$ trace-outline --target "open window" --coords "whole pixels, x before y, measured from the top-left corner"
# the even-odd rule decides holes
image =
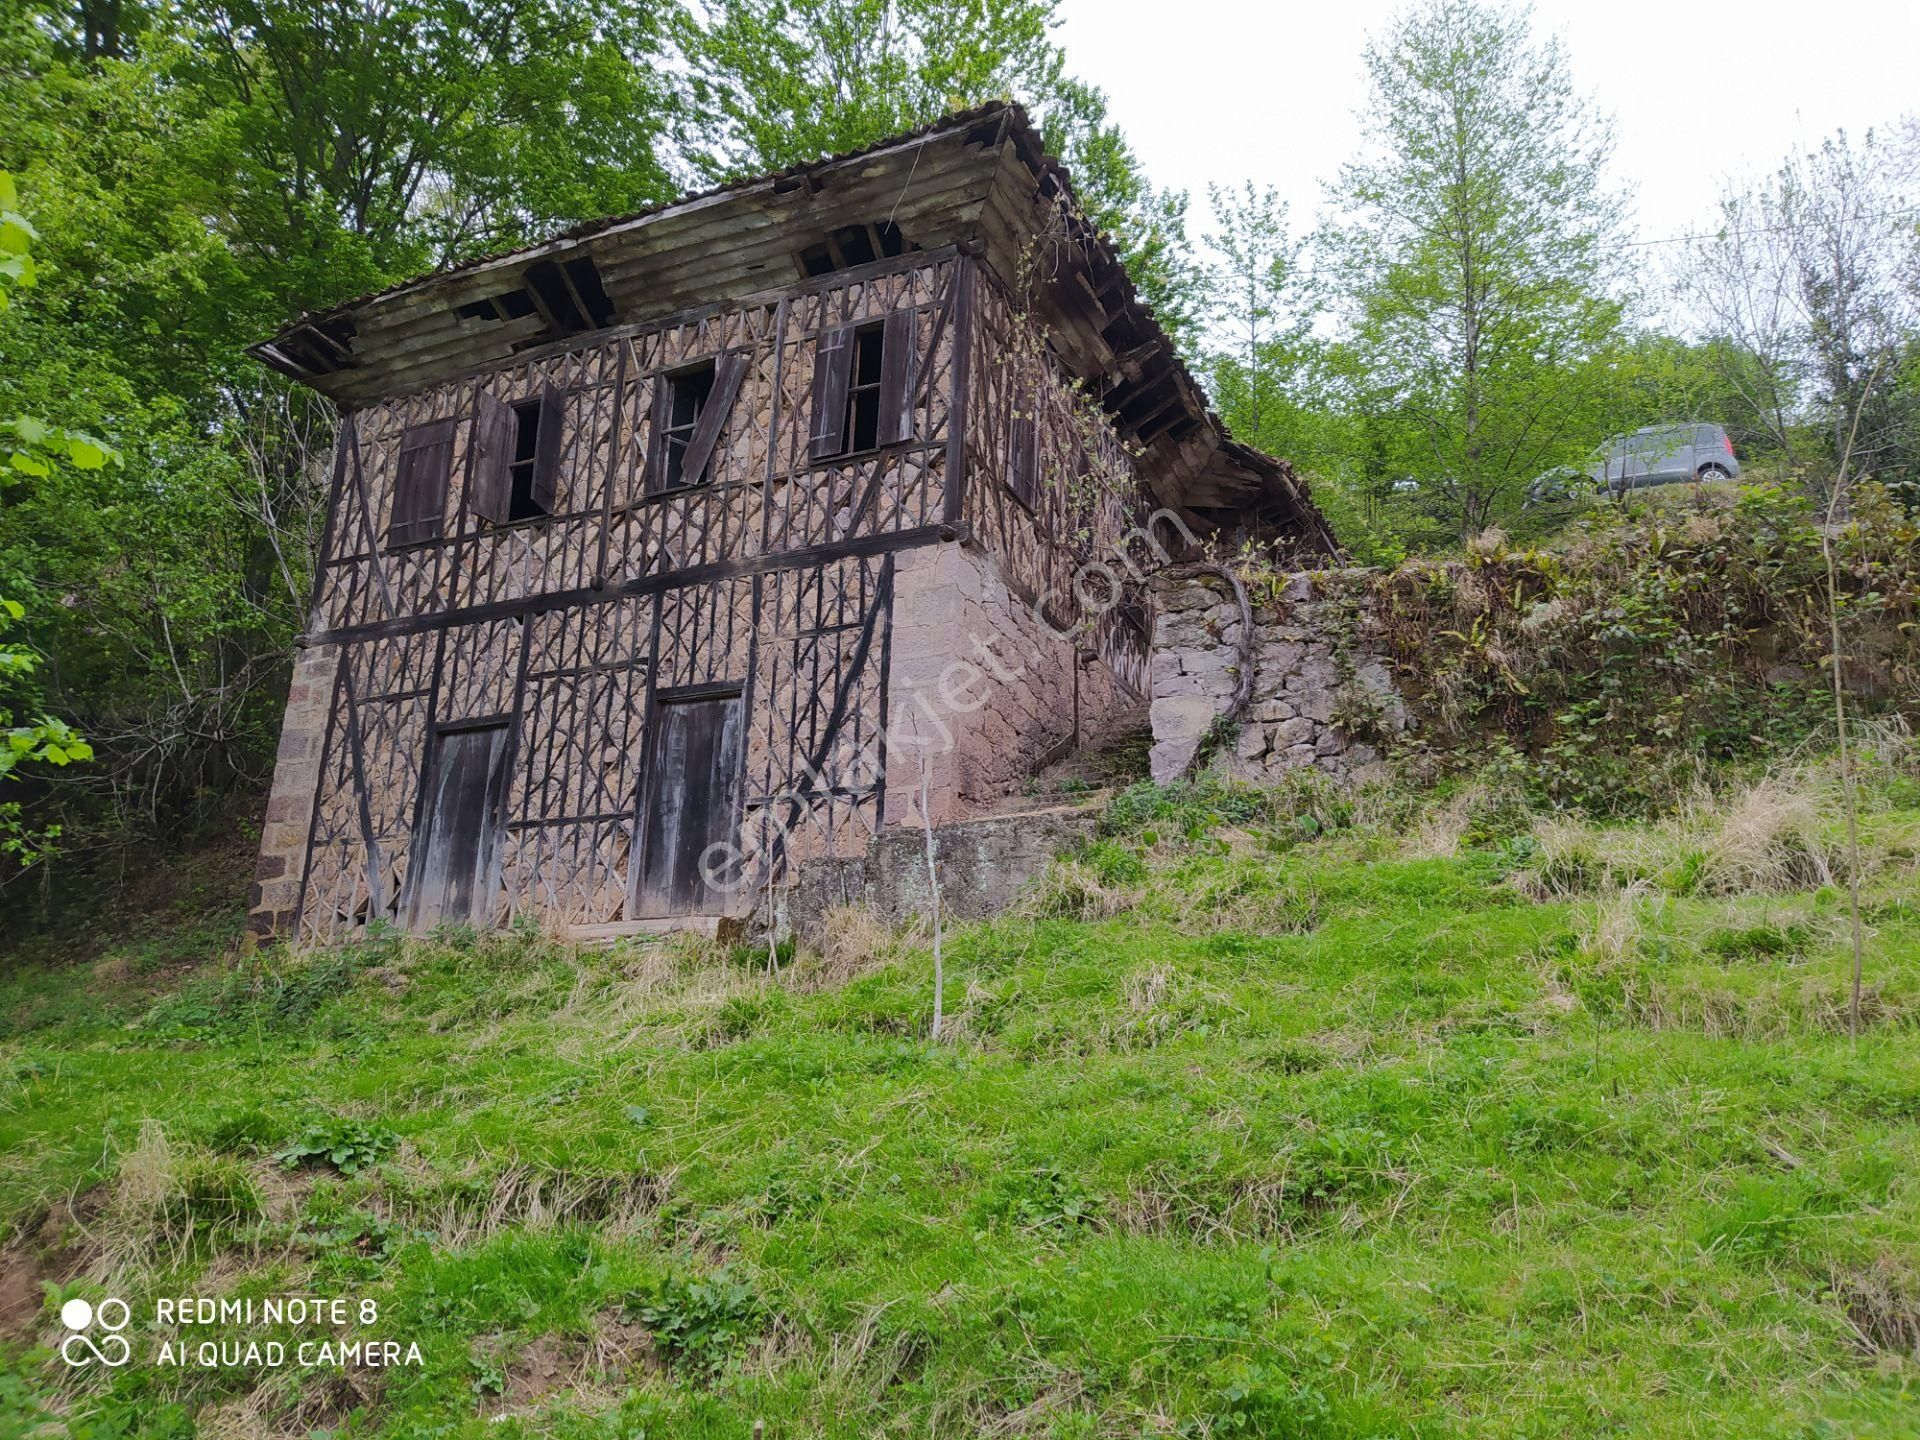
[[[541,466],[541,441],[549,434],[558,434],[558,416],[549,424],[546,419],[547,405],[541,400],[514,405],[516,439],[513,458],[509,466],[508,522],[512,523],[551,513],[554,488],[549,467]],[[545,475],[537,474],[542,468],[548,471]]]
[[[708,363],[663,375],[655,383],[652,436],[644,492],[653,494],[700,485],[707,481],[718,442],[742,385],[748,365],[745,355],[728,354]]]
[[[661,431],[663,488],[671,489],[684,485],[685,457],[701,415],[705,409],[713,387],[715,366],[710,363],[666,378],[667,395],[665,423]]]
[[[882,321],[823,330],[817,343],[813,391],[813,413],[809,444],[809,457],[817,461],[859,454],[910,439],[913,431],[913,395],[916,366],[914,310],[893,311]]]
[[[549,386],[535,399],[509,405],[484,392],[480,395],[475,420],[476,453],[468,508],[480,520],[502,525],[535,519],[554,513],[564,420],[564,395],[558,388]]]
[[[403,435],[396,468],[392,514],[387,534],[388,549],[399,549],[438,539],[442,533],[456,422],[449,420],[411,427]]]
[[[919,246],[905,238],[897,225],[889,219],[879,222],[845,226],[828,233],[821,241],[800,251],[799,262],[804,275],[812,277],[852,268],[919,250]]]

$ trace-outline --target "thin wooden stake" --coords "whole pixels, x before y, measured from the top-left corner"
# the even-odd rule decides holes
[[[1863,973],[1863,932],[1859,892],[1860,859],[1855,783],[1851,762],[1842,671],[1842,644],[1838,610],[1837,567],[1832,548],[1831,534],[1866,398],[1877,378],[1881,364],[1877,361],[1855,411],[1830,496],[1821,536],[1829,610],[1833,694],[1838,738],[1840,767],[1847,826],[1852,962],[1849,1010],[1849,1035],[1856,1043],[1859,1037]]]
[[[934,1006],[930,1038],[938,1042],[942,1032],[944,978],[942,945],[940,891],[936,868],[936,844],[930,812],[930,766],[927,751],[923,747],[919,755],[920,775],[920,806],[924,837],[931,908],[934,969]]]

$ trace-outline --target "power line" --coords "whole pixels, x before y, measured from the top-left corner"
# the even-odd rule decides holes
[[[1618,242],[1614,245],[1600,248],[1611,250],[1648,247],[1728,238],[1790,233],[1809,228],[1805,225],[1782,224],[1778,225],[1676,235],[1651,239]],[[1853,217],[1862,222],[1902,218],[1920,214],[1920,205],[1900,209]]]

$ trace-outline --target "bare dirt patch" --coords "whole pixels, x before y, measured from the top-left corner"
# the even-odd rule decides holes
[[[497,1365],[498,1393],[482,1398],[482,1413],[496,1419],[533,1410],[557,1393],[591,1387],[597,1381],[615,1382],[642,1370],[663,1369],[648,1329],[617,1307],[608,1307],[594,1317],[591,1332],[585,1336],[546,1333],[519,1345],[503,1335],[476,1342],[474,1354],[482,1366]]]
[[[102,1184],[52,1203],[37,1224],[30,1226],[20,1239],[0,1250],[0,1339],[23,1340],[31,1339],[43,1318],[46,1285],[64,1282],[86,1271],[99,1251],[88,1229],[106,1207],[107,1189]]]
[[[0,1340],[26,1340],[35,1329],[43,1312],[44,1292],[42,1282],[50,1278],[43,1269],[39,1258],[24,1248],[16,1246],[0,1251]]]

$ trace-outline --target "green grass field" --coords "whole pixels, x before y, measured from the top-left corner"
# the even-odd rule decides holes
[[[1359,809],[1310,795],[1129,791],[1109,814],[1109,837],[1055,870],[1022,915],[947,936],[947,1038],[932,1044],[929,951],[848,917],[827,950],[767,974],[765,954],[676,945],[574,951],[530,936],[377,942],[296,962],[277,955],[197,965],[132,944],[81,966],[15,970],[0,989],[0,1210],[12,1311],[0,1361],[0,1434],[712,1437],[783,1436],[1920,1436],[1920,791],[1909,758],[1877,769],[1867,792],[1865,1031],[1848,1037],[1848,908],[1830,784],[1770,781],[1647,826],[1491,825],[1499,806],[1472,792]],[[154,1296],[309,1294],[375,1301],[369,1336],[419,1344],[418,1368],[67,1368],[53,1356],[62,1299],[113,1293],[134,1302],[140,1355],[176,1333],[148,1322]],[[214,1326],[182,1332],[190,1342],[296,1333]]]

